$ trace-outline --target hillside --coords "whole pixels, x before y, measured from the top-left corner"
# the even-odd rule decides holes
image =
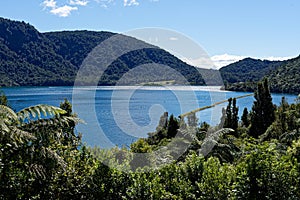
[[[9,20],[0,17],[0,86],[41,86],[64,85],[72,85],[78,70],[86,56],[100,43],[115,34],[110,32],[76,31],[70,31],[41,33],[28,23]],[[98,84],[101,85],[115,85],[124,74],[135,67],[143,64],[154,63],[166,65],[174,69],[184,76],[190,84],[205,85],[204,81],[195,68],[183,62],[171,54],[162,49],[149,45],[150,48],[130,52],[118,58],[107,68]],[[151,81],[168,81],[174,79],[170,73],[165,71],[160,71],[159,77]],[[135,82],[146,82],[149,78],[143,76],[144,73],[140,72],[141,76],[135,77]],[[145,43],[130,37],[124,36],[124,40],[131,42],[135,42],[139,44]],[[174,84],[179,84],[182,82],[174,82]],[[155,72],[156,76],[159,73]],[[88,82],[83,83],[88,85]]]
[[[276,70],[271,72],[271,73],[266,76],[270,81],[271,86],[271,90],[274,92],[287,93],[291,93],[300,94],[300,55],[296,58],[292,59],[285,63],[280,67]]]
[[[55,53],[54,48],[54,44],[50,41],[42,34],[40,33],[32,26],[23,22],[17,22],[0,18],[0,67],[1,85],[28,85],[65,84],[70,84],[71,79],[75,74],[75,66],[61,56]]]
[[[300,57],[284,61],[275,61],[259,60],[248,58],[229,65],[222,68],[220,70],[222,77],[225,83],[225,89],[233,91],[254,91],[257,82],[265,78],[269,78],[270,88],[272,92],[283,93],[289,93],[300,94],[300,78],[299,74],[300,68]]]
[[[223,80],[229,83],[244,82],[256,82],[260,80],[266,75],[270,73],[273,70],[277,69],[280,65],[284,63],[285,62],[277,61],[260,60],[258,59],[247,58],[242,60],[221,68],[220,70]]]

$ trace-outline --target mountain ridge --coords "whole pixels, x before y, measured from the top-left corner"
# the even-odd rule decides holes
[[[0,18],[0,85],[5,86],[40,86],[73,85],[78,70],[81,64],[88,54],[100,43],[116,34],[105,31],[65,31],[41,33],[31,25],[27,23]],[[193,85],[205,85],[204,80],[195,67],[191,66],[177,58],[168,52],[152,45],[147,45],[152,48],[149,48],[130,52],[118,58],[108,67],[99,81],[98,85],[115,85],[124,74],[139,65],[153,63],[157,63],[162,65],[166,65],[182,74],[189,83]],[[170,80],[170,72],[165,71],[161,71],[161,76],[152,81]],[[144,42],[128,36],[124,36],[124,40],[133,41],[141,44],[146,42]],[[144,82],[150,78],[141,77],[137,77],[137,82]],[[90,84],[88,81],[82,84]],[[174,84],[181,84],[181,82],[177,83]]]
[[[45,32],[41,33],[33,26],[28,23],[6,19],[0,17],[0,86],[58,86],[73,85],[78,71],[82,63],[92,50],[99,44],[105,40],[117,34],[106,31],[90,31],[86,30]],[[257,82],[264,78],[268,78],[270,83],[271,92],[296,93],[300,93],[300,79],[299,75],[300,67],[300,56],[286,61],[273,61],[249,58],[244,59],[220,68],[220,74],[213,70],[204,69],[200,69],[190,65],[164,50],[132,37],[123,35],[123,39],[128,42],[134,42],[142,45],[147,44],[148,48],[132,51],[117,58],[107,67],[97,85],[113,85],[120,84],[120,80],[127,72],[131,71],[137,66],[150,64],[165,65],[174,70],[184,77],[190,85],[222,85],[222,82],[215,82],[215,80],[221,80],[220,75],[224,81],[225,89],[236,91],[254,91]],[[177,85],[184,84],[184,80],[180,80],[167,70],[161,70],[159,74],[153,68],[148,71],[138,71],[134,77],[126,76],[134,80],[123,79],[121,84],[149,84],[167,82]],[[91,82],[83,80],[82,85],[89,85]],[[205,82],[202,76],[205,76]]]
[[[298,57],[283,61],[273,61],[257,59],[250,58],[246,58],[221,68],[220,67],[220,72],[224,81],[225,87],[226,90],[237,91],[245,91],[252,92],[255,90],[257,82],[265,78],[269,79],[270,86],[271,92],[282,93],[291,93],[300,94],[300,76],[298,75],[300,70],[300,55]]]

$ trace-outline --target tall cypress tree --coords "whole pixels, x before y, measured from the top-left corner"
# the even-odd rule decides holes
[[[229,98],[228,100],[228,104],[226,108],[226,116],[225,114],[226,118],[225,116],[224,128],[231,128],[232,118],[232,108],[231,110],[232,104],[232,98]]]
[[[241,118],[243,126],[247,127],[251,124],[250,123],[248,116],[249,115],[248,110],[247,108],[244,108],[243,113]]]
[[[275,107],[272,101],[272,97],[269,89],[268,80],[266,77],[263,82],[264,88],[263,108],[263,113],[266,118],[264,118],[264,127],[267,129],[275,120]]]
[[[238,119],[239,121],[238,113],[239,109],[236,105],[236,98],[233,99],[232,114],[232,128],[236,131],[238,127]]]
[[[265,132],[270,125],[274,122],[275,118],[275,108],[272,102],[272,98],[270,92],[267,79],[264,79],[263,82],[259,82],[257,86],[257,90],[256,90],[254,95],[255,99],[254,103],[252,107],[251,118],[251,126],[249,132],[250,135],[256,138]]]
[[[230,98],[229,100],[228,98],[228,105],[226,109],[226,115],[224,124],[224,128],[231,128],[235,130],[236,131],[238,127],[238,107],[236,105],[236,99],[234,98],[235,99]]]
[[[177,129],[179,129],[179,123],[177,119],[172,115],[174,114],[172,114],[169,119],[167,130],[167,136],[168,138],[172,138],[176,136],[177,132]]]

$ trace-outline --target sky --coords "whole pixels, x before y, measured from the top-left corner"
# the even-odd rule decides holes
[[[8,0],[0,2],[0,16],[6,18],[28,22],[42,32],[68,30],[79,30],[110,31],[120,33],[147,27],[156,27],[176,31],[189,37],[203,48],[215,63],[216,67],[220,67],[238,60],[248,57],[273,60],[281,60],[298,56],[300,53],[300,28],[299,24],[300,18],[300,1],[296,0],[183,0]]]

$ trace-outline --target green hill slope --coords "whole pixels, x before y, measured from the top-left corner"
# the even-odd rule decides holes
[[[231,64],[220,69],[221,74],[223,79],[225,83],[225,87],[227,90],[238,91],[254,91],[257,82],[265,78],[269,78],[270,88],[272,92],[283,93],[291,93],[300,94],[300,55],[299,57],[292,59],[284,61],[276,61],[258,60],[247,58],[238,62]]]
[[[44,85],[51,84],[55,85],[60,84],[70,84],[75,72],[75,66],[60,55],[55,53],[54,48],[54,44],[32,26],[23,22],[12,21],[0,18],[0,33],[1,57],[0,63],[1,81],[1,85]],[[8,83],[3,80],[10,80]]]
[[[280,67],[266,76],[270,81],[271,89],[274,92],[287,93],[291,93],[300,94],[300,55],[296,58],[292,59],[285,63]]]
[[[255,82],[259,81],[263,77],[268,74],[273,70],[277,69],[283,62],[279,61],[272,61],[255,59],[249,58],[247,58],[237,62],[221,68],[220,70],[223,80],[229,83],[244,82]]]
[[[28,23],[9,20],[0,17],[0,86],[36,86],[45,85],[49,86],[54,85],[72,85],[78,70],[86,57],[95,47],[103,41],[116,34],[115,33],[105,32],[81,31],[70,31],[41,33]],[[116,59],[107,69],[99,82],[99,85],[115,85],[118,81],[125,73],[139,65],[150,63],[155,63],[169,66],[182,74],[189,83],[199,85],[205,85],[204,81],[198,72],[197,69],[183,62],[179,59],[164,50],[154,47],[130,52]],[[160,70],[159,74],[154,81],[164,81],[173,80],[171,74]],[[140,72],[141,76],[135,77],[135,82],[146,82],[150,79],[142,75],[146,73]],[[145,43],[130,37],[125,36],[123,38],[129,42]],[[176,80],[173,84],[181,84],[176,82]],[[89,85],[89,82],[84,83]]]

